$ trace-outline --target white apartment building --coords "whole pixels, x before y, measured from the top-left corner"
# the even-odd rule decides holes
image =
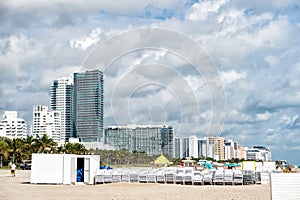
[[[225,139],[222,137],[207,137],[199,138],[193,134],[192,136],[178,137],[178,136],[174,138],[174,152],[173,154],[175,158],[184,158],[188,157],[201,158],[205,158],[209,157],[218,160],[229,160],[233,158],[236,158],[248,160],[254,160],[271,161],[271,154],[270,150],[265,147],[261,146],[255,146],[252,148],[245,147],[241,147],[237,142],[231,139]]]
[[[255,146],[252,148],[246,149],[246,159],[249,160],[258,160],[267,161],[271,161],[271,154],[270,150],[265,147],[261,146]]]
[[[61,130],[60,132],[61,136],[61,140],[64,140],[64,142],[68,142],[69,138],[74,137],[74,122],[73,101],[73,96],[74,90],[73,85],[73,81],[72,77],[63,77],[53,81],[51,87],[51,97],[50,101],[51,105],[50,104],[51,110],[53,110],[60,111],[61,125]]]
[[[208,138],[204,137],[205,138],[198,138],[197,136],[193,135],[194,136],[184,137],[175,137],[174,142],[174,157],[179,158],[191,157],[198,158],[210,157],[213,158],[214,156],[214,146],[213,144],[209,144],[209,142]]]
[[[216,159],[217,160],[225,160],[233,158],[237,158],[237,150],[238,146],[237,142],[230,139],[225,139],[221,137],[205,137],[201,138],[194,135],[186,137],[175,137],[174,142],[174,157],[179,158],[191,157],[198,158],[207,158],[207,157]]]
[[[56,142],[60,144],[60,143],[64,143],[64,142],[61,137],[61,120],[60,111],[57,111],[49,110],[47,106],[37,105],[33,107],[33,118],[32,131],[32,135],[35,137],[42,137],[46,134]]]
[[[238,148],[237,142],[236,142],[231,139],[225,139],[224,144],[224,160],[228,160],[233,158],[237,158],[237,146]]]
[[[5,137],[7,137],[11,139],[18,138],[26,138],[27,136],[27,124],[24,119],[20,118],[18,118],[18,114],[17,111],[5,111],[1,121],[0,122],[0,136]]]
[[[192,156],[193,155],[190,155],[189,147],[190,143],[189,142],[189,138],[187,137],[175,137],[174,140],[174,150],[173,154],[175,158],[184,158]]]

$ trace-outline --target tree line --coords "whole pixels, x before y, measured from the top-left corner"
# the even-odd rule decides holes
[[[83,144],[77,143],[67,143],[64,145],[59,145],[51,139],[48,135],[44,135],[41,137],[34,138],[33,136],[29,136],[25,139],[18,138],[12,139],[5,137],[0,137],[0,167],[7,165],[9,162],[20,163],[25,160],[31,160],[32,153],[55,153],[78,154],[88,154],[89,152]]]
[[[122,148],[123,149],[115,150],[107,150],[97,149],[95,150],[91,149],[90,151],[91,153],[96,155],[100,155],[101,165],[111,166],[112,165],[149,165],[160,155],[151,156],[147,155],[145,151],[132,151],[132,152],[126,149]]]
[[[9,162],[20,163],[25,160],[31,160],[33,153],[59,153],[84,155],[87,154],[100,155],[101,165],[107,165],[105,166],[116,165],[148,165],[156,159],[160,155],[153,156],[149,156],[143,151],[131,151],[124,149],[113,150],[91,149],[90,150],[86,149],[84,145],[79,143],[67,143],[63,145],[59,145],[55,142],[46,134],[41,137],[34,138],[33,136],[29,136],[25,139],[15,138],[17,139],[12,139],[5,137],[0,137],[0,167],[7,166]],[[173,158],[169,157],[167,158],[170,160]]]
[[[76,154],[80,155],[89,154],[100,155],[101,165],[111,166],[112,165],[148,165],[153,162],[160,155],[151,156],[147,155],[145,151],[130,151],[126,149],[111,150],[93,149],[87,150],[83,144],[77,143],[67,143],[63,145],[59,145],[46,135],[42,135],[44,136],[35,138],[32,136],[30,136],[25,139],[15,138],[17,139],[12,139],[5,137],[0,137],[0,167],[5,166],[10,162],[20,163],[25,160],[31,160],[32,153],[55,153]],[[179,158],[173,158],[167,155],[164,155],[175,165],[179,165],[183,160]],[[224,161],[217,161],[223,163],[227,162],[234,163],[239,163],[245,159],[232,159]],[[201,158],[206,160],[216,161],[211,158]],[[200,158],[191,158],[197,162]]]

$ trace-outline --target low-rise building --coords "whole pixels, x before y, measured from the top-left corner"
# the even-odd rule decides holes
[[[11,139],[18,138],[26,138],[27,136],[27,124],[25,120],[21,118],[18,118],[18,112],[16,111],[5,111],[1,121],[0,122],[0,136],[5,137],[7,137]]]
[[[245,147],[243,147],[239,145],[238,144],[237,151],[237,158],[240,159],[246,159],[246,151]]]
[[[267,161],[271,161],[271,154],[270,150],[263,146],[253,146],[255,147],[246,150],[246,159],[249,160],[258,160]]]
[[[69,138],[69,143],[79,143],[83,145],[84,145],[87,150],[93,149],[94,150],[98,149],[105,150],[114,150],[117,148],[107,145],[109,144],[105,144],[101,141],[97,142],[81,142],[79,138]]]

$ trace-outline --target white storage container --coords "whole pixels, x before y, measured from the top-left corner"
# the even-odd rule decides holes
[[[271,196],[272,200],[283,200],[281,199],[288,200],[294,200],[299,199],[300,195],[300,174],[298,173],[272,173],[270,174],[271,192]]]
[[[94,184],[94,178],[99,168],[100,160],[100,155],[84,155],[62,154],[32,154],[32,160],[31,177],[30,182],[36,184],[71,184],[81,183],[90,184]]]

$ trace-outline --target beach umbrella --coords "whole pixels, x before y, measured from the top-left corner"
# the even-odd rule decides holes
[[[154,162],[155,165],[166,165],[170,164],[170,162],[162,153]]]

